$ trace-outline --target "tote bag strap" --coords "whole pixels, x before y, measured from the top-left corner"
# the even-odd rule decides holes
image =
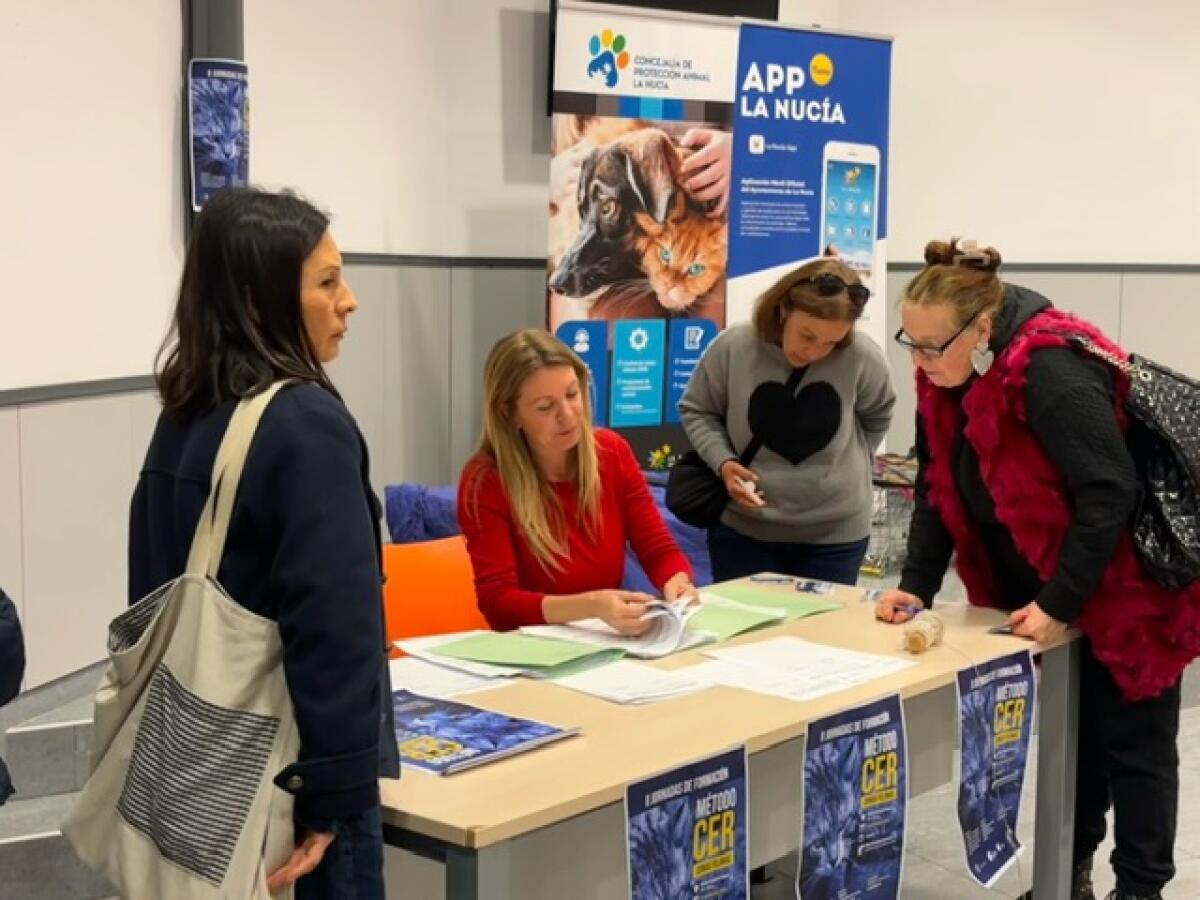
[[[218,450],[214,464],[210,492],[201,514],[189,553],[186,572],[193,575],[205,575],[215,579],[220,566],[227,533],[242,474],[252,440],[265,410],[278,391],[290,382],[285,380],[276,382],[259,394],[241,400],[235,409]]]

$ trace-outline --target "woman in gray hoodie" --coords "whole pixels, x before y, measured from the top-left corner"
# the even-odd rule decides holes
[[[886,361],[877,344],[853,328],[870,295],[855,272],[836,258],[811,261],[788,274],[759,298],[751,322],[727,328],[706,350],[678,407],[692,446],[722,480],[732,501],[707,535],[715,581],[768,572],[853,584],[866,551],[871,517],[873,456],[889,428],[895,398]]]

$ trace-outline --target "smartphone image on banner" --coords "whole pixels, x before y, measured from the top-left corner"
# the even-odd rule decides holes
[[[871,145],[832,141],[824,145],[820,252],[829,254],[831,246],[867,285],[872,285],[875,247],[877,235],[880,154],[878,147]]]

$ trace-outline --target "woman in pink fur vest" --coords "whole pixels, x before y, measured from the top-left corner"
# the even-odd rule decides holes
[[[1145,576],[1135,554],[1129,522],[1139,491],[1134,465],[1124,441],[1126,377],[1069,346],[1068,335],[1086,335],[1101,348],[1126,355],[1093,325],[1053,308],[1047,298],[999,279],[1000,253],[953,241],[927,244],[924,268],[905,289],[898,342],[911,352],[916,370],[920,474],[906,562],[899,588],[883,594],[876,611],[880,619],[900,623],[911,617],[908,609],[932,606],[953,552],[971,604],[1009,609],[1015,633],[1043,643],[1060,637],[1070,624],[1083,631],[1080,680],[1080,724],[1072,900],[1092,900],[1091,857],[1103,839],[1107,808],[1114,807],[1116,900],[1154,900],[1174,874],[1173,854],[1178,804],[1178,733],[1181,671],[1200,653],[1200,582],[1181,593],[1170,593]]]

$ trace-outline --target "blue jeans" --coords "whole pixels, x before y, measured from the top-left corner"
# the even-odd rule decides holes
[[[355,818],[335,821],[334,828],[336,836],[318,867],[296,883],[295,900],[385,900],[383,873],[383,848],[381,810],[377,807]]]
[[[855,584],[868,546],[868,539],[839,544],[808,544],[762,541],[746,536],[719,522],[706,533],[714,581],[726,581],[762,572],[771,572],[843,584]]]

